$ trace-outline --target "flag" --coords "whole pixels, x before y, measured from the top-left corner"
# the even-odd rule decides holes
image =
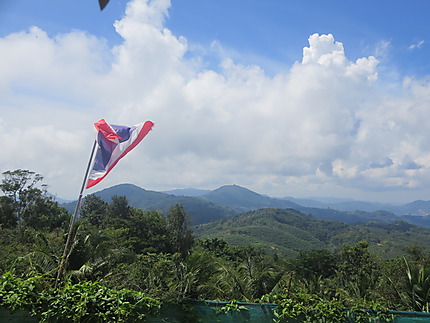
[[[109,0],[99,0],[100,10],[103,10],[106,6],[108,4]]]
[[[118,162],[122,158],[138,144],[148,133],[152,128],[154,124],[150,121],[133,126],[130,127],[117,125],[110,125],[103,119],[93,124],[97,131],[97,142],[98,146],[92,169],[88,177],[86,188],[89,188],[95,185],[108,175],[108,174]]]

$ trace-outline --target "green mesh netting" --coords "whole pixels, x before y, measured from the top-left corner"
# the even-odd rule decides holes
[[[227,303],[211,301],[202,302],[194,301],[189,301],[181,304],[164,303],[160,311],[156,316],[148,317],[144,322],[157,323],[195,323],[237,323],[246,322],[273,323],[274,316],[275,304],[236,303],[247,308],[246,310],[232,311],[226,313],[221,310]],[[4,308],[0,308],[0,322],[17,323],[34,323],[39,322],[37,318],[31,317],[29,313],[24,311],[19,311],[12,313]],[[430,313],[411,312],[391,311],[395,316],[393,323],[430,322]],[[287,321],[291,323],[299,321]]]

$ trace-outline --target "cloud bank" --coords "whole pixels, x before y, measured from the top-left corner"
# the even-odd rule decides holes
[[[81,31],[74,31],[49,37],[46,32],[36,27],[0,38],[0,140],[2,147],[0,157],[0,171],[19,168],[30,169],[42,174],[51,191],[61,197],[73,199],[78,193],[94,136],[92,123],[102,118],[114,124],[134,124],[151,119],[157,126],[138,147],[126,157],[95,190],[125,182],[132,182],[144,188],[159,190],[183,187],[208,188],[213,189],[225,184],[236,184],[273,196],[296,196],[317,195],[346,196],[372,200],[376,198],[398,201],[400,196],[422,198],[430,191],[430,143],[428,139],[430,88],[428,80],[405,78],[401,84],[382,82],[378,77],[378,60],[371,55],[351,62],[345,54],[343,43],[336,41],[333,35],[310,35],[302,57],[288,70],[269,77],[261,67],[241,64],[226,56],[221,59],[217,70],[205,69],[206,64],[190,49],[186,39],[163,27],[171,4],[168,0],[141,1],[134,0],[129,3],[124,17],[113,25],[124,42],[110,49],[106,41]]]

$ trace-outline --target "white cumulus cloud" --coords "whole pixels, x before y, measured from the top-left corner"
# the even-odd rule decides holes
[[[129,3],[124,18],[115,23],[116,30],[124,42],[110,49],[105,41],[87,33],[74,31],[51,37],[38,26],[0,38],[0,104],[1,118],[0,139],[3,144],[0,165],[2,171],[19,168],[31,169],[44,175],[53,192],[62,197],[73,198],[79,188],[93,139],[92,123],[101,118],[115,124],[133,124],[150,119],[157,125],[140,146],[127,156],[95,190],[123,182],[131,182],[148,189],[167,189],[181,187],[215,188],[221,185],[235,183],[263,193],[274,195],[356,194],[359,198],[374,197],[365,192],[427,190],[430,173],[430,144],[427,138],[430,86],[425,80],[407,79],[393,90],[378,79],[378,60],[372,55],[352,61],[345,55],[344,44],[331,35],[312,34],[309,38],[309,44],[288,71],[269,76],[258,65],[244,65],[229,58],[223,59],[217,71],[202,68],[201,57],[187,57],[188,45],[184,37],[176,36],[164,26],[171,3],[166,0],[134,0]]]

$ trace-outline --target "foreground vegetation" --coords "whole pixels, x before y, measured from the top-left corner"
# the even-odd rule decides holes
[[[87,196],[82,207],[75,240],[68,260],[65,278],[58,284],[55,280],[65,241],[70,215],[47,195],[40,175],[28,171],[19,170],[5,173],[0,188],[4,194],[0,199],[0,273],[0,305],[12,309],[27,309],[44,321],[59,319],[74,321],[126,321],[139,320],[159,308],[161,303],[170,300],[179,303],[187,299],[228,301],[230,305],[226,310],[233,309],[237,301],[281,304],[277,314],[278,318],[302,316],[310,322],[339,322],[352,315],[359,321],[368,321],[371,314],[387,320],[391,319],[382,309],[429,311],[430,297],[430,257],[425,250],[415,245],[404,245],[405,256],[386,259],[370,250],[367,240],[345,244],[333,249],[319,249],[305,248],[294,257],[248,245],[236,246],[216,237],[194,239],[187,215],[182,205],[174,205],[165,215],[158,211],[144,211],[129,206],[126,197],[115,196],[109,204],[95,196]],[[305,221],[308,217],[295,213],[290,216],[291,221]],[[361,312],[361,308],[370,308],[375,312]]]

